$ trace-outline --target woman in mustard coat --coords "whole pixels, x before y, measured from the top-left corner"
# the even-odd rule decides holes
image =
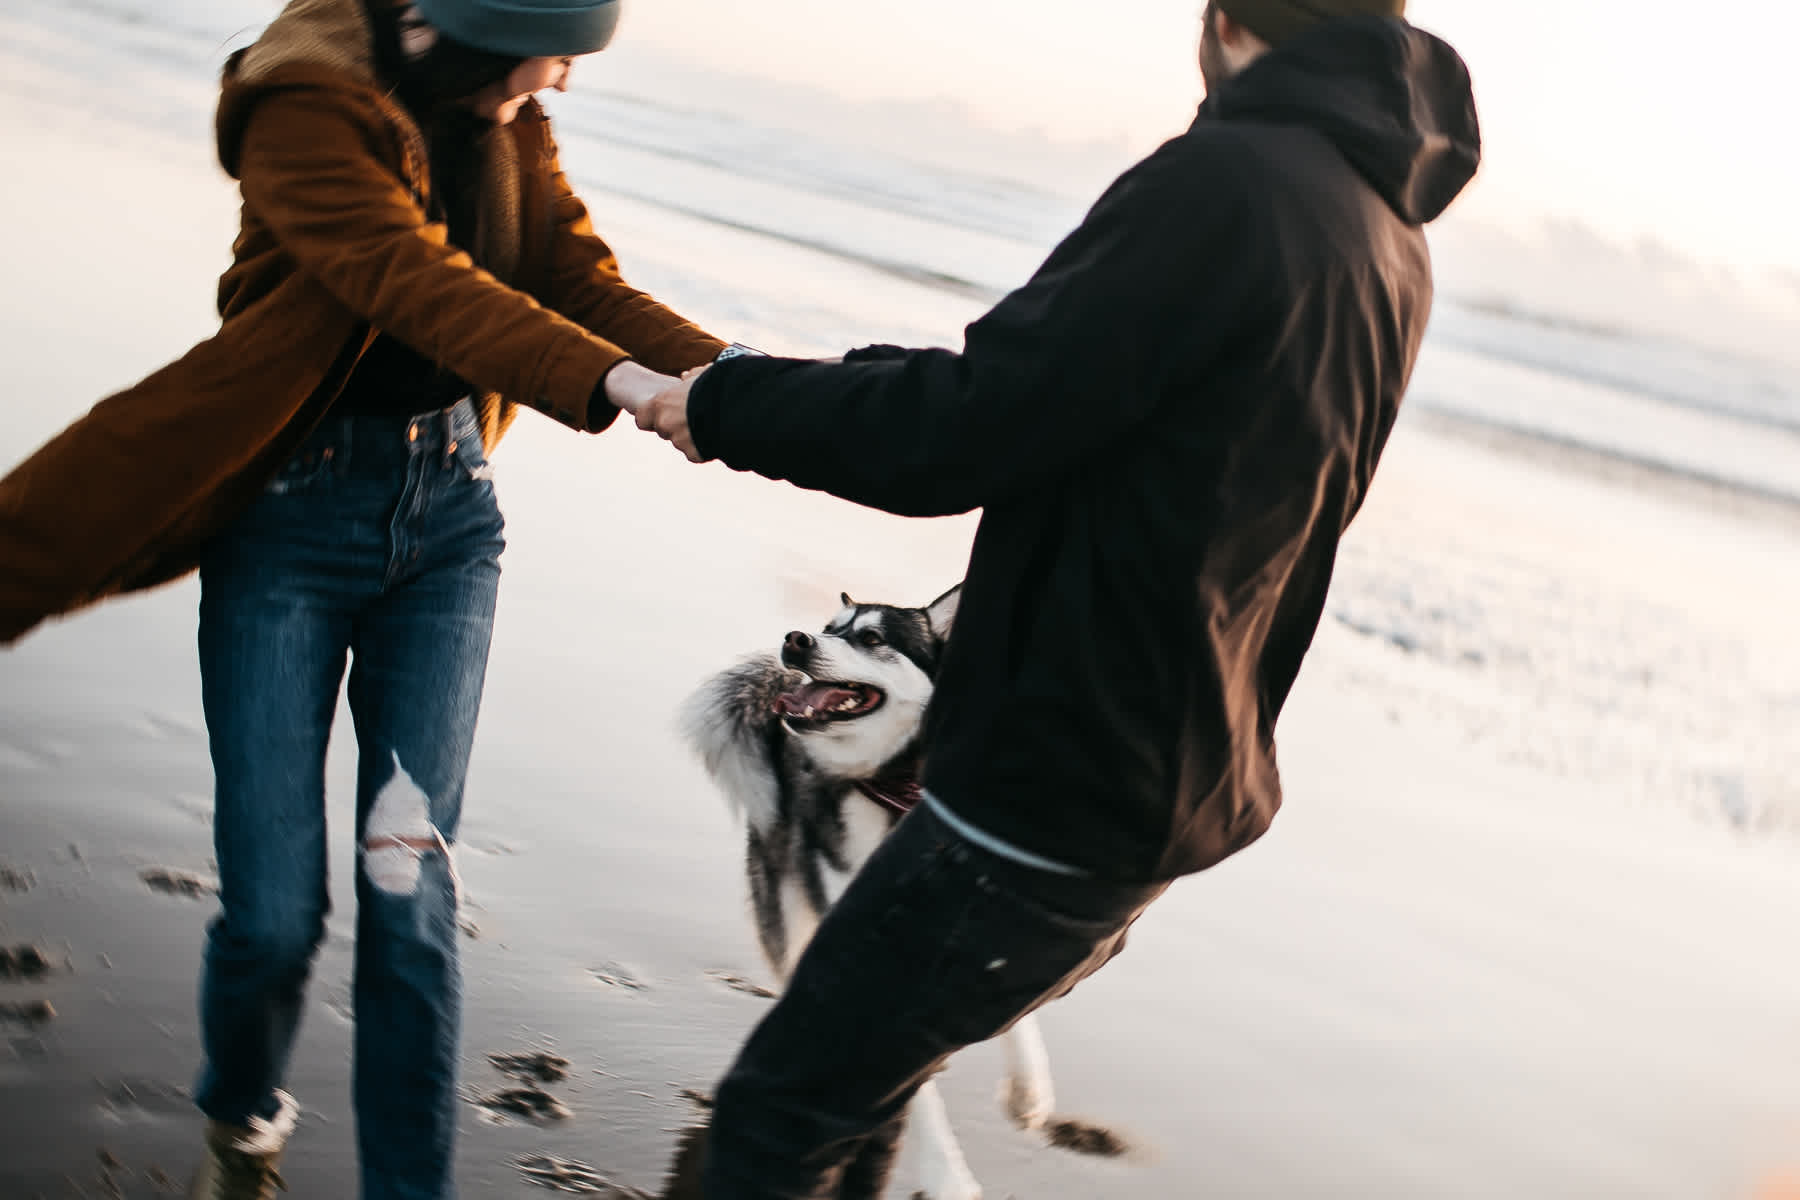
[[[723,344],[627,284],[561,172],[549,124],[532,93],[565,86],[573,59],[611,40],[619,0],[295,0],[225,69],[217,126],[220,161],[242,187],[242,225],[219,294],[222,328],[178,361],[101,404],[0,482],[0,644],[93,601],[200,571],[202,692],[216,778],[214,829],[222,908],[209,930],[200,1001],[204,1062],[195,1098],[210,1121],[192,1196],[215,1200],[272,1198],[297,1108],[281,1088],[327,910],[324,760],[345,669],[358,744],[354,1091],[364,1200],[431,1200],[451,1196],[460,1013],[454,844],[493,623],[504,530],[486,460],[521,405],[588,433],[720,353]]]

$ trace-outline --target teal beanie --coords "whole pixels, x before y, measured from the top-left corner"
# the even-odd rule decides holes
[[[623,0],[415,0],[420,14],[432,27],[460,43],[495,54],[528,58],[540,57],[559,58],[586,54],[603,49],[610,42],[616,29]]]

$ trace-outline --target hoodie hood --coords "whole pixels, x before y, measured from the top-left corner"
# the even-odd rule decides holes
[[[1397,18],[1355,17],[1331,22],[1296,36],[1263,55],[1211,94],[1201,108],[1201,118],[1306,126],[1325,136],[1404,221],[1422,225],[1440,216],[1476,173],[1480,158],[1480,134],[1469,71],[1458,54],[1446,42]]]
[[[363,88],[380,94],[387,91],[377,72],[373,33],[362,0],[291,0],[251,46],[233,55],[226,65],[216,120],[216,134],[220,161],[229,175],[236,176],[240,143],[255,102],[270,90],[294,86],[329,86]]]

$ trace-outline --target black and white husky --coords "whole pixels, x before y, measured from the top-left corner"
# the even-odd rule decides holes
[[[878,843],[920,797],[916,776],[921,724],[960,594],[960,585],[922,609],[857,603],[848,597],[821,633],[788,632],[779,652],[754,655],[707,681],[683,707],[682,729],[714,781],[746,820],[748,878],[756,931],[772,970],[784,982],[822,917]],[[957,1144],[935,1085],[927,1082],[909,1108],[912,1146],[923,1194],[931,1200],[979,1200],[981,1192]],[[1042,1036],[1029,1016],[1003,1035],[1008,1070],[1001,1094],[1009,1115],[1024,1129],[1043,1127],[1054,1102]]]

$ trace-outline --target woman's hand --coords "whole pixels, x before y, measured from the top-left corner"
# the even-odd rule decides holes
[[[627,360],[619,363],[606,374],[604,381],[604,395],[608,402],[635,417],[650,400],[678,383],[677,379],[653,371],[634,361]]]
[[[706,370],[704,366],[686,371],[679,381],[669,380],[670,386],[645,403],[634,415],[640,429],[656,433],[691,461],[697,463],[704,461],[694,444],[687,417],[688,396],[694,381]]]

